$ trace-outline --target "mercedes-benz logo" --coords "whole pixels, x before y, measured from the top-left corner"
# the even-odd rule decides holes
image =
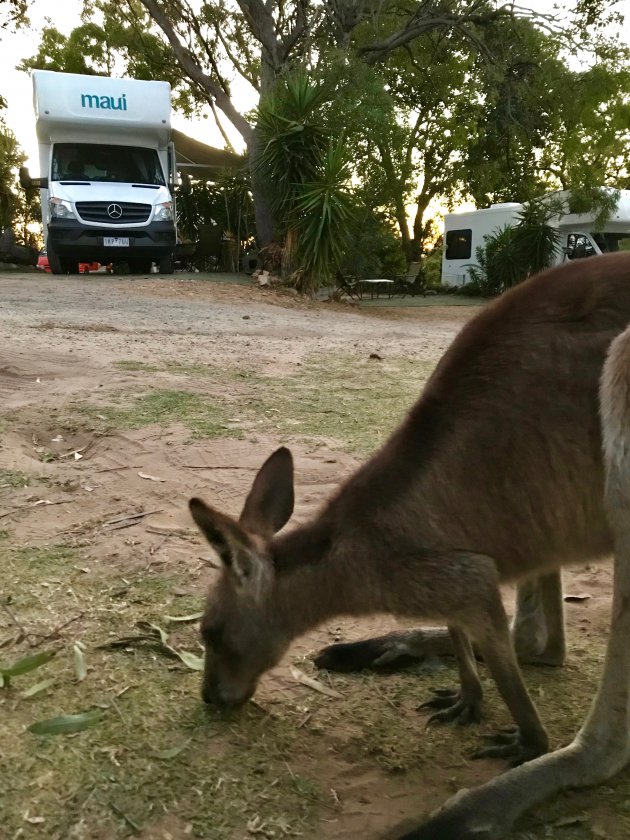
[[[107,211],[109,217],[113,219],[119,219],[122,217],[123,213],[122,207],[120,205],[113,203],[108,206]]]

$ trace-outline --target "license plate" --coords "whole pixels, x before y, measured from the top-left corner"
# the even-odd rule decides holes
[[[127,237],[104,237],[103,242],[104,247],[129,247],[130,243],[130,239]]]

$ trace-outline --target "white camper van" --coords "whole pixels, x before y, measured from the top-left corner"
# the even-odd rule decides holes
[[[22,186],[40,186],[43,228],[50,268],[54,274],[77,272],[78,262],[126,262],[133,273],[147,273],[155,261],[162,273],[172,273],[176,241],[175,186],[175,152],[170,136],[171,105],[169,83],[109,78],[35,70],[32,74],[41,177],[33,180],[25,169],[21,173]]]
[[[470,281],[469,266],[476,263],[476,249],[484,245],[484,238],[502,228],[515,224],[523,205],[516,203],[494,204],[490,208],[445,215],[442,267],[442,283],[451,286],[461,286]],[[630,250],[630,190],[620,190],[617,207],[601,230],[595,230],[595,216],[591,214],[567,214],[556,218],[553,223],[560,233],[559,247],[556,256],[556,265],[568,259],[576,259],[618,250]],[[548,197],[568,199],[568,192],[555,192]]]

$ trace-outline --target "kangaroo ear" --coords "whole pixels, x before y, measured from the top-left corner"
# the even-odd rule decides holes
[[[195,522],[211,546],[217,553],[225,565],[229,567],[233,565],[239,547],[244,547],[247,541],[237,523],[232,519],[209,506],[197,497],[189,500],[189,509]]]
[[[270,537],[287,523],[293,511],[294,505],[293,460],[291,453],[287,448],[283,447],[275,451],[264,463],[257,474],[239,519],[239,524],[246,530],[264,537]]]

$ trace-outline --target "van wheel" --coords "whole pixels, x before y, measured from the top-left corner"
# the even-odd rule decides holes
[[[79,274],[79,265],[77,261],[62,259],[61,264],[63,269],[63,273],[68,274]]]
[[[51,243],[47,243],[47,253],[49,266],[52,274],[57,275],[66,274],[66,269],[61,259],[54,249]]]
[[[164,274],[172,274],[174,271],[174,258],[172,254],[160,258],[159,263],[159,273]]]

